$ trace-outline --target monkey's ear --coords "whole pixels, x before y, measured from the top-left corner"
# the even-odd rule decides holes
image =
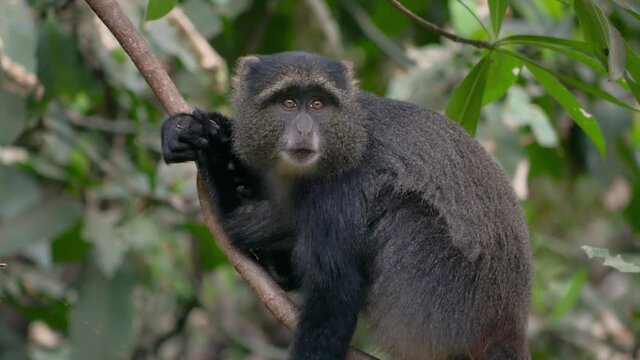
[[[359,80],[356,78],[354,68],[354,64],[351,62],[347,60],[341,60],[341,63],[344,69],[345,76],[347,79],[352,89],[353,90],[357,90],[359,87]]]
[[[241,88],[242,81],[245,80],[246,76],[248,73],[252,64],[254,64],[260,61],[259,57],[254,55],[245,56],[238,59],[236,63],[234,74],[232,78],[232,89],[237,90]]]

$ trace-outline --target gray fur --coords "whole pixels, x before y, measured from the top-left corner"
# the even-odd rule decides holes
[[[478,334],[489,331],[487,321],[494,318],[495,325],[508,327],[515,341],[524,341],[531,284],[531,258],[527,229],[521,208],[504,174],[481,146],[457,125],[439,114],[405,103],[361,93],[358,97],[361,108],[369,110],[367,125],[369,143],[364,158],[373,183],[367,184],[373,199],[380,188],[391,187],[393,194],[419,194],[424,207],[433,206],[442,218],[435,223],[420,216],[418,211],[402,207],[386,214],[369,233],[373,246],[385,245],[376,258],[374,279],[369,293],[368,312],[382,342],[387,344],[400,359],[441,359],[457,352],[467,352],[477,341]]]
[[[367,225],[363,243],[353,245],[367,252],[369,283],[365,309],[380,340],[398,359],[443,359],[464,354],[485,358],[527,359],[526,328],[532,272],[528,233],[521,208],[504,174],[483,148],[458,125],[439,114],[407,103],[377,97],[360,90],[348,65],[342,65],[347,85],[338,83],[317,67],[314,55],[302,54],[299,61],[269,73],[254,73],[263,57],[249,57],[240,61],[234,78],[233,101],[235,119],[233,125],[233,151],[248,165],[266,172],[274,166],[283,127],[275,115],[264,111],[260,104],[281,88],[294,84],[304,85],[315,84],[336,96],[340,102],[337,113],[320,127],[323,154],[316,177],[336,177],[345,172],[356,172],[360,183],[355,191],[363,191],[367,202]],[[497,351],[513,351],[510,356],[490,355],[494,346]],[[257,76],[264,87],[250,88]],[[277,177],[268,181],[278,188]]]

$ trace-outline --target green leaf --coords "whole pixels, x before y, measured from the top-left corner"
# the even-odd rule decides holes
[[[637,2],[638,1],[626,0],[613,0],[614,2],[634,16],[639,20],[640,20],[640,7]]]
[[[607,66],[610,78],[615,81],[619,79],[624,75],[626,59],[626,53],[624,45],[624,41],[618,30],[613,26],[601,9],[594,4],[593,0],[574,0],[574,9],[578,18],[585,39],[590,43],[593,48],[594,54]]]
[[[489,4],[490,15],[495,36],[498,37],[506,10],[508,6],[508,0],[489,0],[488,4]]]
[[[69,305],[64,298],[57,298],[39,289],[31,289],[32,295],[39,300],[36,302],[26,302],[22,303],[18,300],[8,296],[9,303],[18,309],[23,316],[32,321],[40,320],[44,322],[51,328],[66,332],[69,326],[69,317],[70,309]]]
[[[520,86],[515,86],[509,92],[505,104],[503,116],[512,118],[517,125],[522,126],[529,126],[538,144],[544,147],[556,147],[559,141],[557,133],[546,114],[539,105],[532,103],[528,93]]]
[[[457,122],[471,134],[475,134],[476,129],[482,103],[483,95],[488,75],[491,53],[481,59],[472,69],[452,95],[450,100],[445,109],[445,113],[448,117]]]
[[[71,360],[97,359],[125,359],[131,357],[130,350],[132,346],[134,337],[133,328],[133,317],[134,309],[132,299],[132,293],[135,275],[131,269],[126,266],[118,271],[112,279],[107,279],[93,263],[88,262],[83,270],[80,282],[78,300],[71,314],[70,324]]]
[[[15,218],[21,214],[29,212],[31,207],[38,205],[42,202],[42,193],[41,188],[35,178],[26,172],[19,170],[15,168],[0,164],[0,182],[2,189],[0,193],[0,229],[2,229],[3,224],[15,221]]]
[[[0,1],[0,39],[2,39],[2,49],[4,54],[8,56],[11,60],[21,65],[28,71],[32,73],[36,71],[36,64],[37,28],[35,23],[33,13],[28,1],[22,0],[20,1]]]
[[[117,232],[117,226],[122,217],[119,209],[111,209],[104,211],[94,207],[86,207],[84,213],[84,225],[82,231],[82,236],[93,244],[92,254],[99,268],[105,276],[112,277],[122,263],[130,244],[127,240],[119,236]]]
[[[617,97],[614,96],[596,86],[585,83],[572,76],[568,76],[554,71],[550,69],[544,68],[544,70],[566,83],[585,92],[609,102],[629,110],[638,112],[640,110],[624,102]],[[504,49],[498,49],[498,52],[508,54],[512,57],[519,59],[525,63],[540,67],[534,61],[514,52]],[[624,87],[629,88],[630,86],[627,82],[623,82],[624,80],[617,81]],[[490,80],[489,83],[494,84]]]
[[[626,60],[626,56],[625,43],[619,31],[609,22],[607,22],[609,29],[607,36],[609,47],[609,59],[608,68],[611,79],[615,81],[621,78],[625,74]]]
[[[619,106],[632,111],[639,112],[640,110],[624,102],[618,98],[599,88],[597,86],[585,83],[572,76],[569,76],[549,70],[547,70],[559,79],[573,87],[574,87],[592,95]]]
[[[59,96],[71,101],[79,91],[95,91],[97,82],[93,78],[78,50],[74,39],[70,32],[57,21],[54,15],[50,15],[40,28],[37,51],[37,74],[43,85],[45,90],[43,98],[44,103]]]
[[[1,224],[0,225],[0,255],[5,256],[12,255],[37,242],[48,240],[65,230],[79,219],[81,211],[80,203],[64,197],[45,197],[41,203],[36,204]]]
[[[474,15],[477,11],[477,4],[475,1],[461,0],[449,0],[448,2],[451,21],[456,33],[464,37],[473,37],[483,29],[482,25]]]
[[[149,0],[146,11],[146,21],[150,21],[155,20],[161,18],[168,13],[176,6],[177,0]]]
[[[605,156],[606,148],[606,144],[600,127],[593,116],[586,111],[568,89],[551,73],[547,70],[539,66],[532,63],[527,63],[526,66],[531,72],[540,84],[565,110],[569,115],[587,135],[594,143],[600,152],[602,156]]]
[[[625,45],[627,56],[627,69],[635,81],[636,83],[640,82],[640,56],[634,52],[634,50],[626,42]]]
[[[588,66],[601,75],[605,75],[606,71],[599,60],[594,57],[592,49],[588,43],[579,41],[543,36],[519,35],[504,38],[498,42],[498,46],[515,44],[518,45],[529,45],[558,52],[572,59]]]
[[[564,11],[562,1],[558,0],[535,0],[534,2],[543,14],[548,16],[555,20],[560,19],[564,15]]]
[[[588,272],[583,268],[582,268],[576,272],[570,280],[565,295],[556,302],[552,311],[552,317],[555,321],[559,320],[569,313],[578,303],[580,296],[580,292],[588,278]]]
[[[627,77],[626,80],[627,84],[628,84],[631,91],[636,99],[637,102],[640,103],[640,84],[637,83],[631,79]]]
[[[608,249],[593,247],[585,245],[581,247],[586,253],[590,259],[596,257],[605,259],[603,265],[611,267],[621,272],[640,273],[640,264],[635,264],[628,262],[624,261],[620,255],[613,257],[610,254]]]
[[[623,212],[625,217],[629,223],[634,233],[640,234],[640,221],[636,220],[640,218],[640,178],[636,177],[636,180],[633,185],[633,196],[631,200]],[[633,157],[632,160],[635,164],[635,160]],[[632,156],[636,156],[633,153]]]
[[[573,49],[574,51],[589,55],[591,56],[592,50],[591,46],[585,42],[567,39],[550,37],[548,36],[526,35],[514,35],[503,38],[496,43],[500,45],[511,44],[518,44],[533,45],[550,48],[555,47],[561,47]]]
[[[27,122],[25,98],[9,90],[9,83],[5,81],[4,73],[0,68],[0,120],[0,147],[9,144],[17,138],[22,131],[26,128]]]
[[[83,258],[89,249],[91,244],[84,240],[82,236],[82,222],[78,221],[76,224],[53,239],[51,249],[53,261],[57,263],[61,263],[75,261]]]
[[[634,146],[628,143],[626,137],[621,137],[616,140],[615,144],[616,150],[618,157],[622,163],[624,163],[631,173],[632,179],[640,179],[640,163],[636,162],[635,155],[635,151]],[[640,213],[638,217],[640,219]]]
[[[522,66],[522,61],[519,59],[501,52],[497,52],[492,56],[488,72],[487,83],[492,85],[485,88],[482,102],[482,106],[497,100],[503,96],[516,81],[520,74]]]
[[[226,257],[218,247],[213,237],[206,226],[202,223],[188,222],[183,225],[198,241],[198,251],[197,251],[200,264],[205,271],[209,271],[221,265],[228,263],[228,261]]]

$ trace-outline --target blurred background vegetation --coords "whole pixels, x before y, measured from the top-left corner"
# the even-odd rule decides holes
[[[537,37],[504,39],[501,53],[445,40],[410,21],[385,0],[340,1],[336,0],[190,0],[180,1],[121,1],[121,5],[153,47],[190,105],[229,113],[228,93],[229,69],[242,54],[305,50],[351,60],[366,91],[412,102],[446,113],[464,124],[507,171],[527,212],[536,269],[529,333],[533,359],[640,359],[640,276],[636,264],[640,263],[640,114],[636,111],[640,94],[640,5],[634,0],[519,0],[503,1],[471,0],[406,0],[402,3],[420,16],[461,36],[493,42],[517,34]],[[271,317],[230,267],[202,223],[195,188],[194,164],[165,166],[160,158],[159,125],[165,115],[144,81],[120,46],[83,1],[49,0],[1,0],[0,7],[0,264],[0,355],[0,359],[285,359],[289,333]],[[354,343],[381,356],[361,328]],[[471,104],[472,111],[460,114],[456,103]],[[503,21],[489,5],[507,8]],[[487,86],[468,87],[474,78]]]

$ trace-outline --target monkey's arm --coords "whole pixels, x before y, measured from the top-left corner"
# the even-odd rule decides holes
[[[230,237],[239,239],[234,242],[237,247],[243,250],[249,251],[258,250],[274,250],[291,249],[293,242],[292,238],[293,230],[280,216],[278,216],[269,202],[265,200],[251,202],[236,209],[228,218],[225,222],[225,229]]]
[[[365,260],[359,247],[363,242],[365,216],[363,199],[359,198],[357,187],[333,183],[322,185],[321,192],[309,194],[310,204],[301,207],[302,223],[305,227],[298,230],[298,236],[294,254],[294,264],[297,271],[301,274],[303,301],[297,328],[295,334],[291,356],[292,360],[344,360],[356,325],[358,314],[364,300],[366,283]]]
[[[164,159],[168,163],[174,163],[192,161],[197,161],[204,180],[208,183],[210,189],[214,192],[213,197],[214,203],[224,218],[246,202],[256,198],[259,190],[258,177],[245,166],[240,161],[232,152],[230,141],[231,131],[229,119],[218,113],[206,113],[196,109],[191,113],[182,113],[170,116],[162,125],[162,147]]]
[[[162,146],[164,159],[168,163],[197,161],[203,178],[212,192],[212,199],[222,218],[225,230],[236,247],[254,256],[270,270],[283,287],[290,289],[295,288],[294,282],[290,277],[290,255],[292,243],[292,232],[274,212],[270,204],[265,200],[259,200],[260,190],[258,175],[246,167],[232,152],[230,141],[231,133],[230,120],[218,113],[207,113],[196,110],[191,114],[183,113],[170,116],[162,126]]]
[[[282,288],[287,291],[298,289],[300,285],[299,280],[292,268],[291,258],[294,241],[293,229],[275,213],[272,206],[266,200],[252,202],[240,207],[231,214],[225,222],[225,230],[233,241],[235,246],[254,257],[267,269]]]
[[[245,166],[232,151],[230,141],[231,133],[230,120],[218,113],[207,113],[196,110],[190,114],[177,114],[167,118],[162,127],[163,155],[167,163],[197,161],[204,180],[208,183],[215,204],[222,216],[226,230],[238,248],[243,250],[264,249],[274,246],[273,242],[290,234],[291,230],[285,227],[282,220],[275,213],[270,203],[259,198],[260,192],[259,176]]]

